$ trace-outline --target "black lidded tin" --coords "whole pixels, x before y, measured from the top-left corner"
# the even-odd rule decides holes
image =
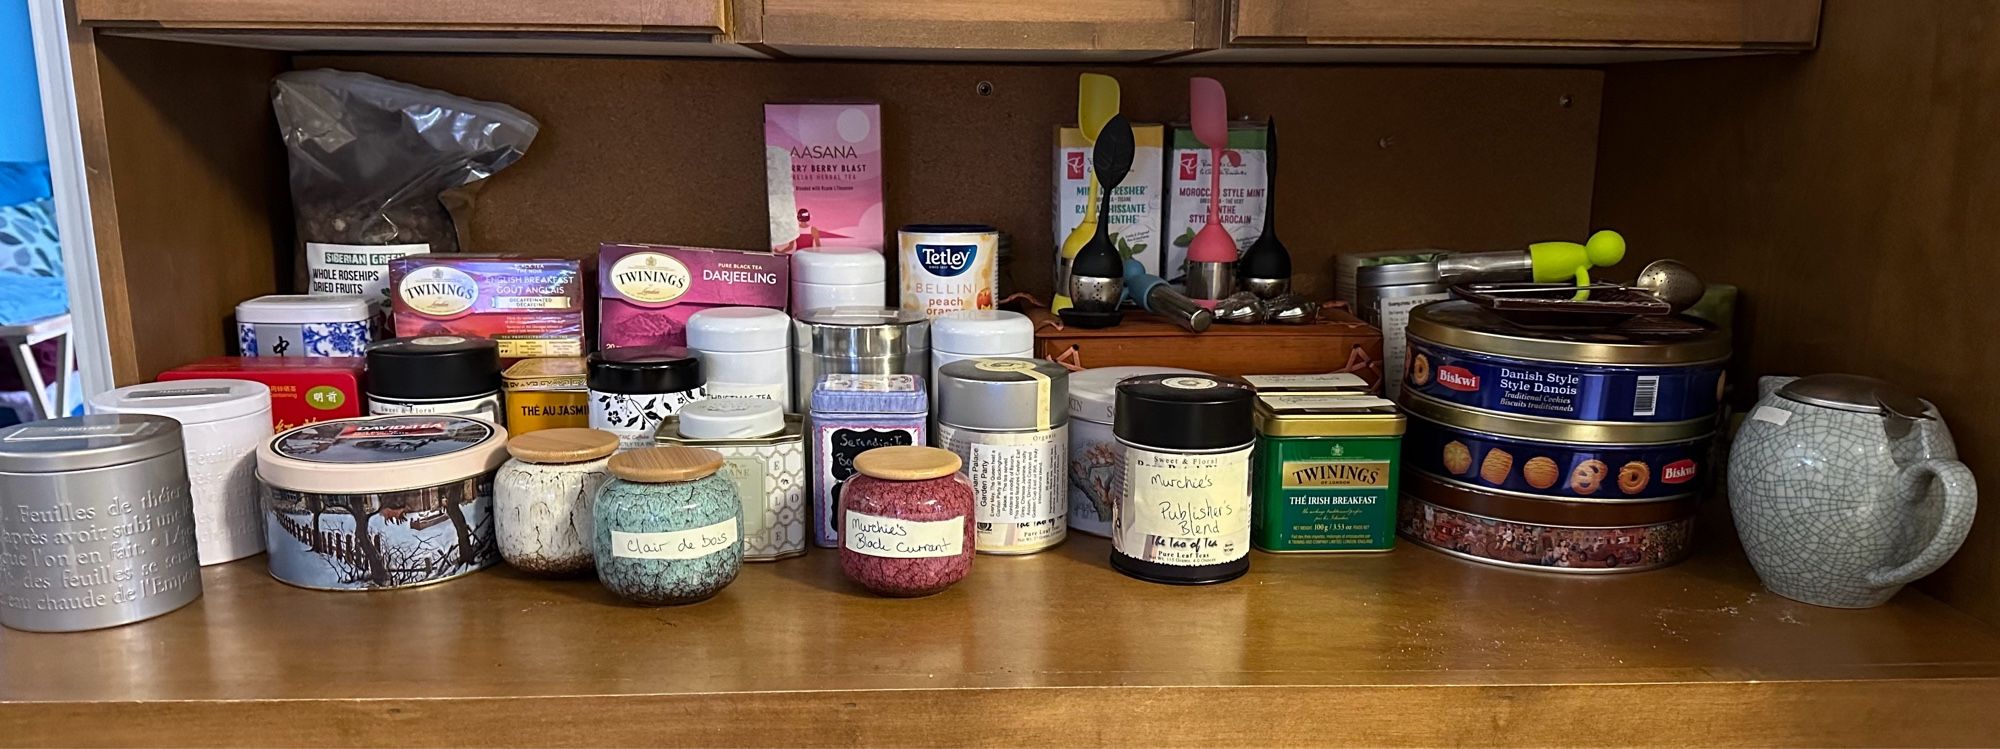
[[[592,391],[633,395],[673,393],[695,389],[703,384],[698,358],[686,348],[660,345],[613,348],[593,353],[587,359],[587,387]]]
[[[495,423],[502,422],[500,391],[501,379],[497,344],[493,340],[451,335],[429,335],[389,339],[370,345],[366,352],[368,411],[373,415],[416,413],[470,416]]]
[[[1193,585],[1224,582],[1242,576],[1249,568],[1251,513],[1251,453],[1255,437],[1253,417],[1254,391],[1247,383],[1228,378],[1196,375],[1149,375],[1122,380],[1117,387],[1113,432],[1124,449],[1113,516],[1111,566],[1126,574],[1150,582]]]

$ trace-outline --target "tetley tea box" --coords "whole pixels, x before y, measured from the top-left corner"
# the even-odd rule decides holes
[[[687,320],[701,310],[725,306],[753,306],[784,310],[790,288],[788,258],[772,253],[662,245],[605,243],[599,247],[599,339],[603,348],[649,345],[685,346]]]
[[[815,247],[862,247],[879,250],[884,249],[883,191],[879,105],[867,103],[781,104],[765,104],[767,187],[772,251],[783,253]]]
[[[1155,124],[1132,125],[1135,142],[1134,158],[1130,172],[1112,195],[1108,230],[1111,240],[1123,257],[1139,259],[1149,273],[1159,275],[1165,257],[1162,240],[1164,126]],[[1058,247],[1084,219],[1088,210],[1089,176],[1092,172],[1093,147],[1078,127],[1058,128],[1055,169],[1054,239]]]

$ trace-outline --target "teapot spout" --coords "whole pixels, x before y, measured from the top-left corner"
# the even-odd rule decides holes
[[[1785,385],[1799,379],[1797,376],[1778,376],[1774,375],[1758,378],[1758,398],[1760,402],[1769,398]]]

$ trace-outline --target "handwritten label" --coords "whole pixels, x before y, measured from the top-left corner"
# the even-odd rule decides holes
[[[680,531],[645,533],[633,533],[611,530],[613,556],[619,558],[670,560],[690,560],[725,551],[740,544],[738,519],[732,519],[705,526]]]
[[[1250,532],[1250,449],[1210,454],[1160,453],[1127,445],[1120,497],[1113,514],[1115,548],[1121,553],[1140,560],[1179,566],[1203,566],[1237,561],[1247,555]]]
[[[849,511],[841,538],[846,549],[865,555],[889,558],[923,558],[960,556],[963,552],[966,518],[962,517],[938,521],[914,521]]]

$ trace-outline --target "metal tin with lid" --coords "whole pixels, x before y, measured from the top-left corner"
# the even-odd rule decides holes
[[[240,302],[236,308],[239,350],[244,357],[354,357],[363,355],[372,338],[370,304],[365,297],[358,295],[267,295]]]
[[[369,346],[366,354],[368,411],[371,415],[440,414],[467,416],[504,424],[500,394],[501,370],[497,345],[493,340],[453,335],[427,335],[384,340]]]
[[[519,360],[502,372],[502,386],[507,426],[511,434],[517,436],[545,429],[588,427],[588,397],[584,357],[552,357]]]
[[[1512,495],[1465,486],[1413,470],[1406,480],[1398,531],[1412,541],[1460,558],[1501,566],[1569,574],[1597,574],[1640,571],[1666,566],[1684,559],[1692,549],[1692,533],[1698,497],[1685,496],[1621,505],[1590,504]]]
[[[1365,395],[1278,393],[1260,395],[1256,406],[1255,499],[1252,533],[1256,546],[1268,552],[1318,552],[1386,551],[1393,547],[1400,454],[1406,421],[1392,401]]]
[[[1113,433],[1115,386],[1125,378],[1152,374],[1204,374],[1196,371],[1169,367],[1123,366],[1086,369],[1071,373],[1069,379],[1070,441],[1068,455],[1068,523],[1071,530],[1102,537],[1110,537],[1112,507],[1116,500],[1116,479],[1122,468],[1122,451]]]
[[[930,381],[935,384],[941,381],[939,370],[949,363],[970,358],[1034,358],[1034,327],[1030,319],[1023,314],[1001,310],[961,310],[940,315],[931,321]],[[939,390],[934,387],[932,393],[932,407],[937,408]]]
[[[1068,461],[1068,370],[1047,360],[1023,358],[971,358],[945,364],[935,387],[940,402],[934,443],[959,455],[974,489],[977,551],[994,554],[1026,554],[1049,548],[1067,538],[1067,499],[1063,479]]]
[[[790,346],[793,320],[780,310],[757,307],[716,307],[697,312],[688,319],[686,330],[687,348],[701,360],[705,392],[711,396],[737,396],[767,398],[778,402],[781,411],[791,407]]]
[[[923,377],[915,374],[835,374],[823,376],[811,393],[809,420],[813,472],[814,544],[829,548],[838,547],[840,530],[837,501],[842,484],[855,475],[854,460],[862,453],[872,449],[896,446],[924,446],[927,442],[928,402]]]
[[[1410,468],[1483,489],[1584,502],[1608,503],[1645,501],[1700,492],[1707,482],[1710,467],[1713,421],[1707,419],[1675,424],[1572,422],[1483,412],[1411,395],[1402,402],[1412,416],[1403,454]]]
[[[301,587],[329,590],[362,590],[421,586],[469,574],[497,562],[492,505],[494,472],[507,458],[505,428],[483,420],[443,414],[407,414],[317,422],[278,434],[258,450],[258,474],[265,487],[270,573],[280,581]]]
[[[1464,300],[1427,304],[1413,312],[1408,329],[1410,356],[1401,381],[1407,390],[1436,400],[1496,413],[1586,422],[1695,422],[1713,417],[1720,403],[1731,342],[1729,334],[1705,322],[1683,316],[1642,318],[1605,330],[1555,331],[1521,329]]]
[[[807,311],[794,322],[793,352],[793,413],[808,410],[813,389],[825,375],[848,374],[889,374],[928,375],[930,321],[923,312],[871,307],[842,307]]]
[[[587,362],[590,426],[617,434],[626,449],[650,446],[660,423],[684,406],[706,396],[704,370],[695,354],[684,348],[668,346],[636,346],[609,349],[591,354]]]
[[[164,416],[132,414],[95,414],[0,427],[0,494],[6,506],[0,520],[0,625],[26,631],[65,632],[111,627],[160,616],[184,606],[201,595],[195,520],[179,422]]]
[[[1124,451],[1119,497],[1113,513],[1113,568],[1139,579],[1170,584],[1206,584],[1232,580],[1248,571],[1251,521],[1251,457],[1254,438],[1253,389],[1246,383],[1228,378],[1193,375],[1150,375],[1126,379],[1117,385],[1114,431]]]
[[[89,399],[89,411],[101,414],[151,414],[173,418],[181,424],[201,565],[219,564],[263,552],[265,548],[255,454],[259,446],[273,434],[270,387],[257,381],[227,379],[192,379],[134,385],[98,394]]]
[[[804,421],[799,415],[785,413],[779,404],[768,399],[737,397],[711,397],[689,404],[663,422],[655,439],[658,445],[708,448],[723,456],[724,462],[719,472],[735,484],[742,507],[743,531],[743,557],[745,561],[770,561],[804,554],[809,540]]]

